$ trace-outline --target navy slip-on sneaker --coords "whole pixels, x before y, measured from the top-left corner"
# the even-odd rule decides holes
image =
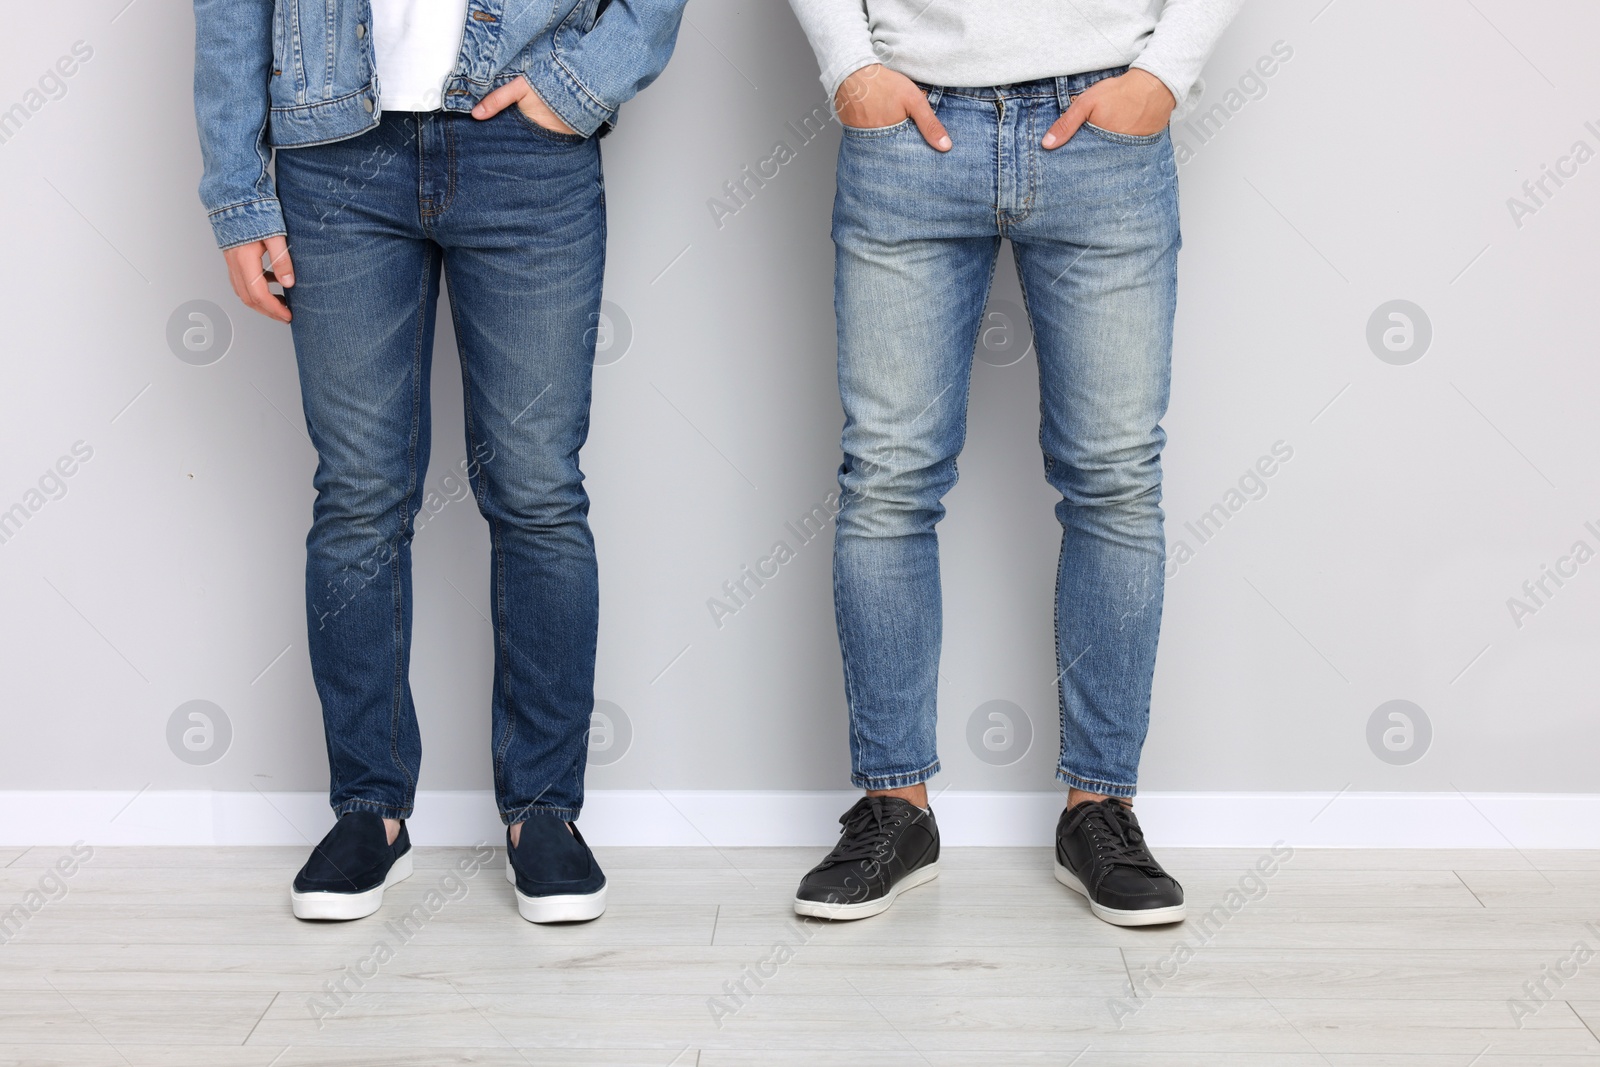
[[[293,881],[291,897],[294,915],[301,919],[330,920],[352,920],[370,915],[382,905],[384,889],[412,875],[413,866],[408,833],[403,821],[394,844],[389,844],[383,818],[373,812],[351,812],[341,816],[313,852]]]
[[[513,847],[507,830],[507,879],[514,885],[520,915],[529,922],[544,923],[588,921],[599,917],[605,909],[606,879],[592,853],[576,827],[553,815],[532,813],[522,824],[517,845]]]

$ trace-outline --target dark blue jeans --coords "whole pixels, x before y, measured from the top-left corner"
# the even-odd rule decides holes
[[[388,113],[377,129],[353,139],[278,153],[276,171],[297,282],[288,295],[307,426],[318,455],[306,577],[310,657],[323,712],[334,811],[367,810],[398,819],[411,813],[420,765],[420,738],[408,677],[412,613],[411,542],[425,491],[430,439],[430,365],[441,270],[445,274],[464,380],[467,476],[492,540],[490,620],[494,639],[492,753],[497,805],[507,823],[537,809],[575,820],[582,802],[597,632],[597,571],[578,456],[587,434],[595,334],[606,248],[600,151],[596,141],[541,130],[512,107],[489,121],[448,113]]]

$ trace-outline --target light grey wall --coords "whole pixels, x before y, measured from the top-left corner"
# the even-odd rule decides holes
[[[1168,464],[1169,535],[1194,550],[1171,582],[1143,786],[1153,789],[1595,790],[1598,561],[1586,564],[1518,627],[1506,602],[1579,540],[1600,551],[1600,483],[1594,467],[1600,160],[1588,161],[1517,220],[1507,202],[1580,143],[1600,151],[1600,16],[1591,5],[1298,0],[1250,6],[1206,69],[1205,106],[1236,107],[1207,139],[1180,125],[1184,249]],[[77,40],[94,55],[0,147],[1,505],[43,503],[0,549],[0,789],[323,789],[326,769],[299,604],[313,454],[303,432],[288,332],[237,307],[193,189],[200,169],[189,96],[191,15],[179,0],[100,0],[64,9],[13,5],[0,46],[0,109],[18,101]],[[848,763],[826,539],[813,543],[719,630],[706,602],[829,491],[838,458],[828,220],[837,131],[802,147],[789,126],[823,103],[810,52],[784,4],[694,0],[674,64],[605,143],[611,235],[607,298],[620,312],[609,364],[598,368],[592,439],[584,455],[603,567],[598,697],[625,710],[633,741],[622,758],[591,770],[590,787],[808,789],[845,786]],[[946,592],[941,787],[1047,790],[1057,738],[1049,602],[1058,536],[1037,450],[1037,368],[1002,329],[1017,286],[1007,265],[996,284],[993,346],[975,372],[969,442],[942,536]],[[450,502],[417,539],[415,686],[425,735],[425,789],[487,789],[486,534],[470,502]],[[969,716],[991,700],[1014,702],[1032,723],[1033,745],[1011,766],[989,766],[968,743]],[[169,317],[195,299],[224,307],[233,338],[224,358],[201,367],[177,359],[167,339]],[[1420,306],[1433,335],[1423,358],[1402,366],[1380,360],[1368,340],[1369,318],[1396,298]],[[435,375],[435,488],[463,452],[454,346],[443,319]],[[232,729],[224,756],[196,766],[174,756],[168,720],[188,700],[214,702]],[[1391,765],[1368,740],[1374,711],[1396,698],[1422,708],[1432,732],[1424,759]],[[1217,502],[1279,441],[1294,454],[1203,546],[1183,526]],[[798,157],[720,228],[706,202],[782,140]],[[56,500],[27,494],[78,441],[93,451]],[[1226,96],[1277,41],[1293,49],[1260,94]]]

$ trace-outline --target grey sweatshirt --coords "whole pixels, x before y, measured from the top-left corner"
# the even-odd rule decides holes
[[[877,62],[926,84],[949,86],[990,86],[1072,74],[1128,64],[1146,70],[1164,83],[1178,103],[1176,118],[1187,112],[1199,98],[1193,91],[1204,62],[1243,0],[1022,0],[790,0],[817,55],[823,84],[830,100],[850,73]]]

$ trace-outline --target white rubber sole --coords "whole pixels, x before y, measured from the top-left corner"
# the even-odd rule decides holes
[[[832,904],[795,898],[794,909],[798,915],[835,920],[854,920],[866,918],[882,913],[890,907],[901,893],[931,881],[938,876],[939,866],[937,861],[913,871],[892,887],[883,897],[876,900],[850,904]]]
[[[508,859],[506,870],[507,881],[512,884],[521,917],[532,923],[582,922],[596,919],[604,912],[608,885],[604,885],[592,894],[574,894],[533,897],[525,895],[517,888],[514,869]]]
[[[1054,862],[1055,877],[1058,882],[1082,895],[1087,900],[1092,911],[1097,917],[1110,924],[1127,927],[1168,924],[1183,921],[1186,915],[1186,903],[1163,908],[1130,910],[1109,908],[1095,902],[1077,877],[1059,862]]]
[[[385,889],[411,876],[413,872],[412,854],[409,850],[393,863],[382,885],[361,893],[351,894],[327,892],[291,893],[293,913],[298,919],[323,920],[354,920],[371,915],[381,907]]]

